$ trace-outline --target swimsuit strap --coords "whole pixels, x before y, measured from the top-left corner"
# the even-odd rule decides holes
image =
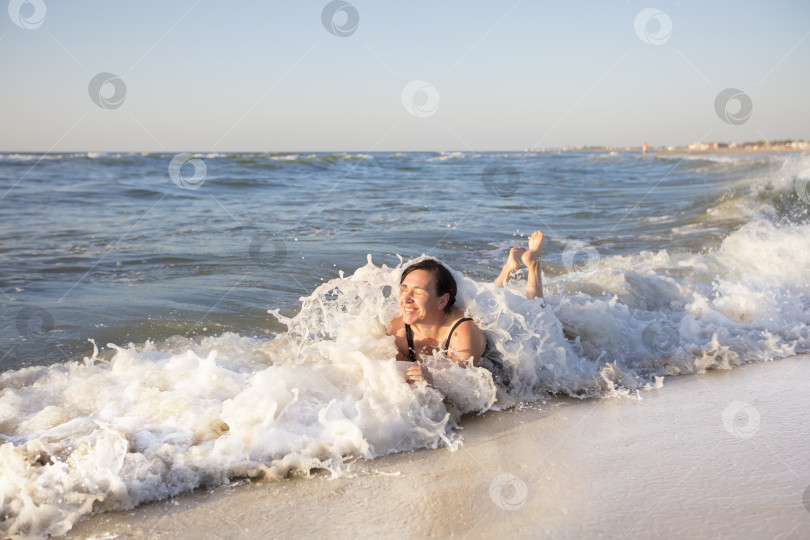
[[[413,362],[417,362],[416,354],[414,346],[413,333],[409,324],[405,324],[406,335],[408,346],[408,357],[409,361]]]
[[[408,345],[408,360],[415,363],[417,360],[414,343],[413,333],[409,324],[405,324],[406,337]],[[472,321],[472,318],[462,318],[455,323],[451,329],[446,340],[444,349],[445,353],[448,350],[450,341],[453,333],[460,324],[467,321]]]
[[[466,318],[466,317],[457,321],[452,327],[445,343],[444,351],[446,352],[448,350],[450,341],[453,333],[458,326],[462,323],[467,321],[471,321],[474,319],[470,318]]]

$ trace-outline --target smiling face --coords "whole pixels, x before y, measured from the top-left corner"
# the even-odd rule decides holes
[[[448,293],[438,297],[436,290],[435,279],[433,273],[422,269],[417,269],[409,273],[401,283],[399,295],[399,304],[403,314],[403,321],[407,324],[430,321],[442,315],[442,311],[447,303],[449,298]]]

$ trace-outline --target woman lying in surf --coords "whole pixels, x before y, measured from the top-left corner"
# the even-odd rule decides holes
[[[418,360],[421,354],[431,355],[435,350],[444,350],[450,359],[460,364],[472,358],[473,365],[488,368],[497,382],[506,387],[509,383],[496,351],[490,347],[485,335],[471,318],[464,318],[464,310],[454,306],[457,289],[456,282],[448,270],[440,263],[432,259],[426,259],[404,268],[400,281],[399,304],[403,314],[391,322],[388,333],[395,336],[395,343],[398,349],[397,360],[415,362],[406,372],[406,381],[411,382],[424,380],[422,368]],[[526,293],[527,298],[544,300],[543,296],[540,263],[542,252],[543,233],[537,230],[529,237],[528,248],[512,248],[501,272],[495,281],[497,287],[503,287],[510,275],[524,263],[529,271]]]

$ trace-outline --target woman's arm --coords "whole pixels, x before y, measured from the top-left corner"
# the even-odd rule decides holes
[[[397,352],[396,361],[405,361],[408,357],[408,352],[407,339],[405,335],[405,331],[402,316],[398,316],[392,320],[387,329],[386,334],[395,337],[395,344],[397,348]]]
[[[471,358],[474,366],[478,366],[478,362],[486,347],[486,336],[478,327],[474,321],[465,321],[459,325],[452,334],[448,349],[448,357],[455,362],[462,365]]]

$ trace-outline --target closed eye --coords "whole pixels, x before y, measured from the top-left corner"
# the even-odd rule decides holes
[[[411,292],[415,295],[421,296],[427,294],[426,290],[418,287],[414,287]],[[408,291],[409,290],[407,286],[403,284],[403,285],[400,286],[400,293],[404,293]]]

